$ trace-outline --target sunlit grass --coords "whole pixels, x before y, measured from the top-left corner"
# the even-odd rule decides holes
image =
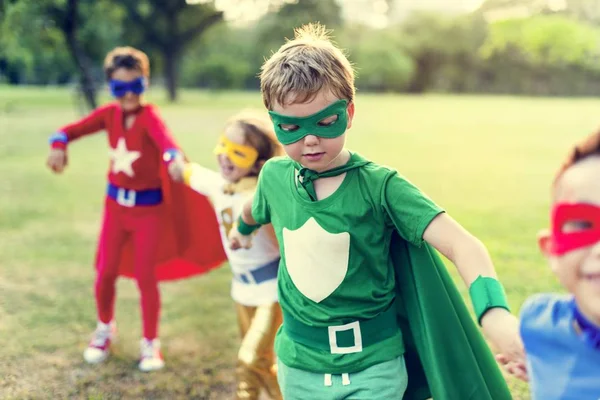
[[[137,288],[131,281],[120,281],[118,291],[117,317],[120,334],[114,356],[104,366],[87,366],[80,357],[95,323],[92,287],[93,275],[92,262],[101,208],[108,151],[103,133],[71,145],[68,171],[62,176],[53,176],[44,168],[48,136],[59,126],[78,117],[75,97],[70,90],[50,88],[15,89],[0,85],[0,398],[178,398],[221,399],[230,398],[238,339],[233,307],[229,297],[229,271],[225,267],[205,277],[162,285],[163,307],[161,334],[167,365],[165,371],[146,376],[135,369],[140,329]],[[415,183],[488,246],[516,313],[525,298],[534,292],[560,289],[536,249],[535,233],[546,224],[550,180],[570,144],[596,128],[600,100],[451,96],[379,96],[358,94],[355,123],[348,135],[349,147],[380,163],[391,165]],[[215,165],[211,150],[226,119],[241,108],[262,108],[259,93],[219,93],[183,91],[178,105],[165,104],[162,91],[150,92],[150,99],[158,102],[169,127],[191,158],[210,167]],[[525,386],[509,380],[516,399],[527,399]]]

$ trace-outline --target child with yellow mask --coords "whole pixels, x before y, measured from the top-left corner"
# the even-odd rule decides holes
[[[266,113],[255,113],[246,111],[234,116],[227,124],[214,150],[219,166],[219,172],[192,163],[184,164],[181,158],[177,164],[180,176],[187,186],[209,198],[216,212],[223,243],[233,275],[231,290],[232,297],[236,304],[238,320],[242,341],[238,354],[236,399],[258,399],[262,389],[273,399],[282,399],[277,383],[274,352],[274,338],[282,320],[277,294],[277,277],[280,255],[278,245],[271,225],[264,226],[255,233],[255,245],[250,249],[239,251],[230,250],[227,239],[229,233],[242,211],[243,204],[253,196],[257,183],[257,177],[266,160],[284,153],[273,132],[273,126]]]

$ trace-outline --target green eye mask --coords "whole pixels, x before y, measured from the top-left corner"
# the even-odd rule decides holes
[[[338,100],[320,111],[314,114],[304,117],[295,117],[282,115],[271,111],[269,113],[274,125],[274,129],[278,139],[282,144],[287,145],[298,141],[308,135],[313,135],[325,138],[334,138],[340,136],[346,131],[348,119],[347,108],[348,100]],[[322,121],[337,114],[337,118],[331,122],[327,121]]]

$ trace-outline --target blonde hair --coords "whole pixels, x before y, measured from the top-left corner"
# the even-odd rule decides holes
[[[138,70],[144,77],[149,78],[150,70],[149,59],[145,53],[132,47],[127,46],[125,47],[116,47],[107,54],[104,61],[104,71],[107,80],[110,80],[114,71],[120,68],[124,68],[130,70]]]
[[[272,123],[266,112],[260,112],[252,110],[244,110],[229,119],[224,128],[226,129],[233,126],[240,128],[243,132],[246,143],[254,148],[258,151],[258,156],[256,166],[258,166],[254,172],[258,173],[262,164],[258,163],[261,161],[266,161],[272,157],[279,156],[284,154],[283,148],[277,139]]]
[[[275,103],[282,105],[294,103],[302,103],[312,100],[321,90],[330,90],[337,98],[353,101],[355,92],[354,79],[354,72],[351,64],[340,48],[335,45],[330,38],[329,31],[321,24],[309,24],[295,29],[295,38],[288,41],[262,65],[260,77],[263,102],[270,111]]]

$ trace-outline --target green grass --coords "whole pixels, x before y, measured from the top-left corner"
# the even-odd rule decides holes
[[[231,396],[238,339],[233,306],[229,298],[229,271],[225,267],[205,277],[162,285],[163,311],[161,334],[167,366],[164,372],[146,375],[135,370],[140,330],[137,289],[131,281],[121,280],[118,286],[117,316],[120,334],[113,358],[102,366],[87,366],[80,357],[95,323],[92,262],[101,208],[108,151],[102,134],[71,145],[68,171],[62,176],[54,176],[44,168],[47,136],[59,126],[78,117],[72,92],[64,89],[16,88],[0,87],[0,398],[176,398],[223,399]],[[417,97],[358,95],[355,124],[348,136],[349,147],[381,163],[391,165],[414,182],[488,246],[515,312],[529,294],[541,291],[560,290],[536,248],[536,231],[546,225],[549,187],[553,175],[571,143],[595,129],[600,101],[589,99],[535,99],[506,97],[432,96]],[[241,108],[262,106],[258,93],[183,92],[179,105],[163,104],[164,93],[149,93],[162,107],[161,112],[180,143],[193,159],[208,166],[216,166],[211,151],[226,119]],[[508,379],[517,399],[528,399],[525,386]]]

